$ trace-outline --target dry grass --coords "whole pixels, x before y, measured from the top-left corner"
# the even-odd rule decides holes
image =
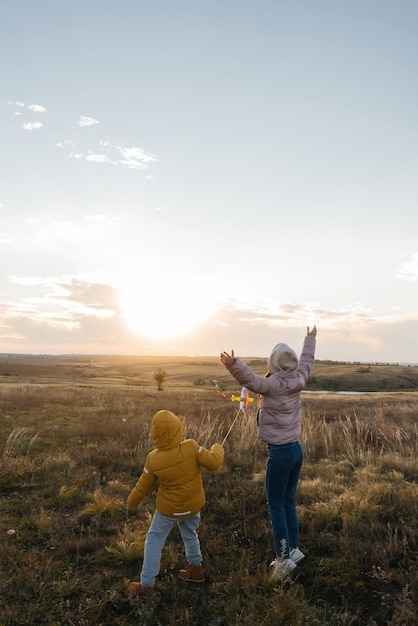
[[[126,515],[125,498],[135,483],[150,447],[149,422],[155,410],[170,408],[184,419],[185,433],[205,446],[223,439],[236,414],[237,406],[209,389],[184,389],[168,385],[162,392],[138,386],[86,385],[64,384],[0,385],[0,584],[1,626],[44,625],[189,625],[212,626],[247,625],[380,625],[397,626],[418,624],[414,609],[418,602],[417,556],[418,552],[418,472],[417,437],[418,393],[401,393],[354,396],[331,394],[304,394],[303,439],[305,461],[298,494],[301,529],[301,547],[307,555],[292,580],[273,588],[268,580],[273,547],[263,485],[266,450],[257,437],[254,408],[238,419],[227,441],[225,466],[217,473],[204,473],[208,505],[203,512],[200,532],[206,577],[206,584],[192,588],[178,579],[177,570],[185,564],[180,533],[173,531],[163,553],[157,598],[149,602],[130,600],[126,588],[127,581],[138,578],[145,534],[153,511],[154,498],[150,496],[136,512]]]

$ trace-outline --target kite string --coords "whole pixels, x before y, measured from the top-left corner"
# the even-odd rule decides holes
[[[223,440],[221,444],[221,446],[224,446],[225,443],[234,425],[240,414],[241,410],[242,409],[238,409],[237,413],[231,425],[228,430],[228,431]]]

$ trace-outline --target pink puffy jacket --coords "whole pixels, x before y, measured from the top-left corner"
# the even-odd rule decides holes
[[[258,416],[259,437],[267,443],[279,445],[297,441],[301,432],[301,404],[300,393],[304,388],[314,364],[314,358],[316,341],[314,337],[306,336],[297,369],[293,371],[280,371],[265,377],[256,374],[243,362],[238,357],[229,369],[230,372],[239,383],[255,393],[261,394]]]

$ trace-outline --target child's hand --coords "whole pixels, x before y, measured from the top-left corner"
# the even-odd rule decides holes
[[[221,361],[224,365],[227,368],[233,365],[235,362],[234,350],[232,348],[230,356],[227,352],[223,351],[220,356]]]
[[[311,330],[310,331],[308,326],[307,328],[307,336],[309,336],[316,337],[317,333],[317,329],[315,324]]]

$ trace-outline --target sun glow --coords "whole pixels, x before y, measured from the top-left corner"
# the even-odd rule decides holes
[[[150,339],[159,340],[185,335],[195,329],[208,318],[214,306],[202,299],[192,290],[182,288],[177,285],[165,285],[155,285],[153,289],[146,290],[141,287],[140,293],[135,293],[130,290],[124,292],[120,302],[127,325],[137,334]]]

